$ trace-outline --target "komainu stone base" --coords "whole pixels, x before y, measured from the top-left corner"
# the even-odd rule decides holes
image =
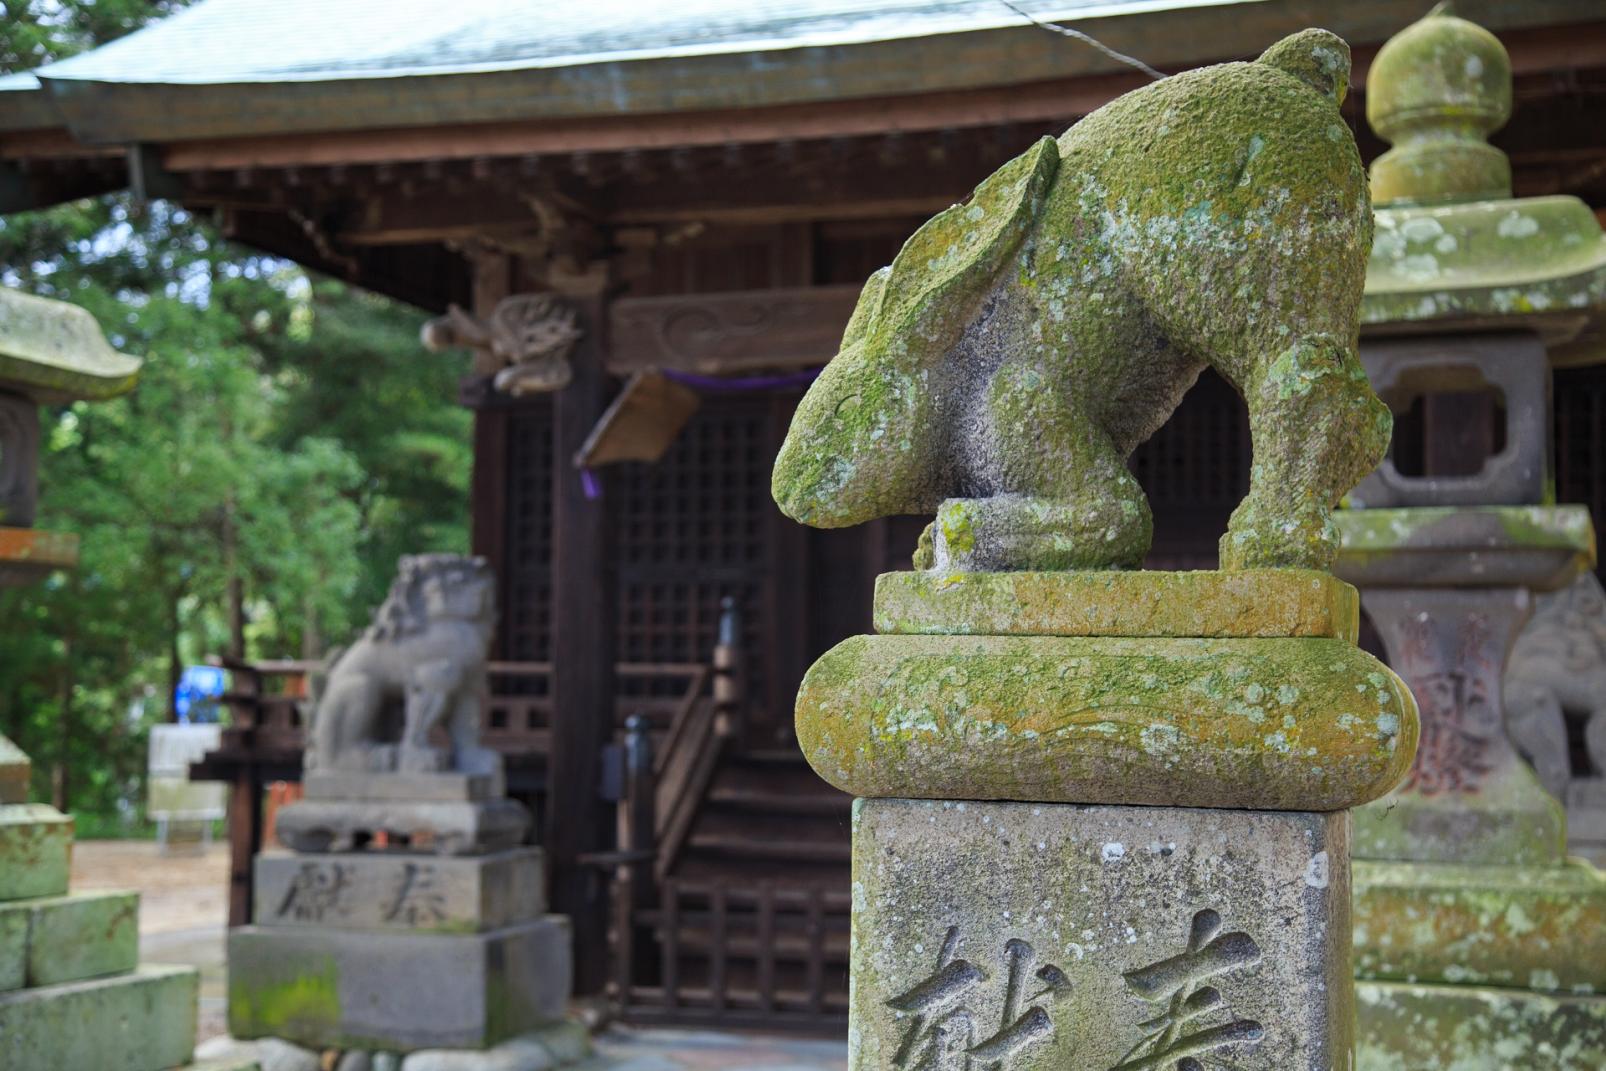
[[[563,1018],[571,979],[571,934],[566,917],[551,916],[483,934],[393,933],[306,927],[243,927],[229,932],[229,1030],[238,1038],[281,1037],[313,1048],[334,1047],[402,1052],[425,1048],[483,1048]]]
[[[130,974],[0,993],[0,1066],[7,1071],[160,1071],[189,1062],[197,1026],[198,973],[192,968],[143,965]]]
[[[517,801],[506,799],[472,801],[452,800],[302,800],[284,807],[276,816],[276,833],[281,842],[297,852],[344,852],[368,843],[376,834],[384,833],[394,845],[449,855],[501,851],[519,846],[530,823],[529,811]]]
[[[447,856],[379,851],[317,854],[263,853],[254,860],[254,922],[263,926],[316,926],[427,932],[464,933],[492,930],[535,919],[546,913],[541,849],[524,847],[482,856]]]
[[[1606,1066],[1606,997],[1536,993],[1505,989],[1361,981],[1357,985],[1359,1016],[1358,1071],[1599,1071]]]
[[[1120,1071],[1222,1065],[1242,1071],[1329,1071],[1350,1066],[1353,1043],[1347,814],[875,799],[855,803],[850,1071],[919,1071],[984,1067],[1002,1071]]]

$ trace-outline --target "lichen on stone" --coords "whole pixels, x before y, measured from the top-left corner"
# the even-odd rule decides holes
[[[1224,567],[1329,567],[1339,544],[1329,513],[1341,495],[1378,462],[1389,438],[1390,415],[1372,393],[1356,356],[1357,315],[1371,235],[1371,210],[1358,153],[1337,108],[1348,80],[1348,46],[1331,34],[1311,29],[1276,44],[1259,60],[1188,71],[1119,98],[1055,139],[1044,139],[917,231],[892,264],[868,281],[838,354],[803,400],[775,466],[773,490],[784,512],[805,523],[834,528],[896,513],[936,513],[916,558],[921,567],[962,571],[1135,568],[1147,553],[1153,529],[1148,503],[1125,463],[1132,450],[1164,423],[1204,366],[1217,369],[1247,401],[1254,438],[1255,476],[1220,548]]]

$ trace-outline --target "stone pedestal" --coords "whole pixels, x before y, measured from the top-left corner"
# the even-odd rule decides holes
[[[1606,996],[1606,928],[1606,877],[1587,864],[1566,859],[1564,811],[1518,754],[1506,732],[1503,675],[1508,654],[1532,607],[1532,591],[1561,587],[1593,562],[1593,534],[1587,514],[1579,507],[1380,508],[1339,515],[1347,542],[1338,570],[1363,587],[1363,603],[1384,641],[1392,664],[1412,688],[1421,709],[1421,742],[1411,770],[1396,792],[1355,812],[1355,930],[1363,1070],[1520,1067],[1564,1071],[1606,1066]]]
[[[131,892],[69,893],[68,883],[73,821],[46,805],[0,801],[0,1066],[7,1071],[59,1071],[64,1068],[116,1071],[159,1071],[188,1062],[196,1034],[198,977],[193,968],[138,965],[138,896]],[[0,736],[0,773],[10,771],[12,787],[3,798],[19,800],[28,781],[27,757]]]
[[[1349,1067],[1354,1052],[1347,808],[1378,797],[1401,778],[1416,745],[1417,717],[1409,692],[1385,667],[1353,646],[1358,608],[1353,589],[1320,572],[1271,570],[1237,573],[889,574],[877,586],[876,623],[889,634],[848,639],[811,667],[798,696],[797,733],[812,766],[827,780],[862,797],[855,805],[850,1066],[854,1071],[991,1068],[1096,1071],[1209,1067],[1311,1071]]]
[[[361,845],[376,831],[413,847],[263,854],[255,860],[254,924],[229,933],[229,1030],[238,1039],[280,1038],[311,1049],[333,1048],[398,1054],[430,1049],[483,1050],[563,1021],[573,972],[568,919],[546,914],[541,852],[534,847],[499,848],[522,837],[529,815],[517,802],[489,797],[501,784],[500,777],[450,773],[326,774],[314,779],[307,799],[280,813],[292,817],[290,843]],[[328,828],[343,831],[337,836],[315,835]]]

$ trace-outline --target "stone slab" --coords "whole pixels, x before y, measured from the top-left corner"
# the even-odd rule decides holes
[[[281,809],[276,816],[276,833],[280,841],[298,852],[346,851],[364,844],[380,831],[386,834],[392,845],[449,855],[470,854],[508,850],[519,846],[532,820],[526,807],[508,798],[482,801],[366,801],[302,799]]]
[[[26,984],[29,919],[26,910],[7,910],[8,905],[0,905],[0,993],[22,988]]]
[[[184,778],[150,776],[147,780],[147,814],[152,819],[163,818],[173,820],[208,820],[226,817],[229,785],[223,782],[197,782]]]
[[[892,572],[877,577],[874,605],[874,628],[882,634],[1100,636],[1109,637],[1226,638],[1321,637],[1356,642],[1360,601],[1354,588],[1323,571],[1289,569],[1257,569],[1238,571],[1141,572],[1094,571],[978,573]]]
[[[9,739],[0,734],[0,804],[20,804],[27,801],[30,786],[31,766],[29,757]]]
[[[482,1048],[562,1018],[570,989],[572,950],[568,919],[550,916],[486,934],[455,935],[346,931],[317,927],[241,927],[228,933],[230,1033],[239,1038],[280,1037],[308,1046],[409,1051],[424,1048]]]
[[[197,1029],[198,972],[192,967],[142,965],[134,973],[0,994],[0,1033],[5,1071],[162,1071],[189,1062]]]
[[[854,812],[852,986],[848,1060],[851,1071],[948,1067],[997,1067],[1013,1071],[1127,1071],[1217,1064],[1243,1071],[1329,1071],[1350,1066],[1353,1021],[1347,819],[1345,815],[884,799],[857,801]]]
[[[428,932],[481,932],[535,919],[546,912],[541,850],[527,847],[487,856],[445,856],[376,852],[317,854],[261,854],[254,860],[255,922],[261,926],[323,926]]]
[[[353,772],[334,770],[319,770],[307,773],[303,780],[304,798],[313,800],[408,801],[474,801],[498,798],[506,794],[502,774],[446,772]]]
[[[95,892],[0,903],[0,935],[20,926],[23,934],[23,976],[20,986],[52,985],[130,971],[138,964],[138,894],[133,892]],[[5,967],[0,963],[0,989],[20,987],[5,985]]]
[[[1596,562],[1593,526],[1586,506],[1462,506],[1340,510],[1333,513],[1343,541],[1333,572],[1356,587],[1470,587],[1519,586],[1541,591],[1560,589]]]
[[[1606,1068],[1606,998],[1586,995],[1557,995],[1467,986],[1443,986],[1362,981],[1357,984],[1358,1022],[1357,1067],[1359,1071],[1595,1071]]]
[[[1354,938],[1358,977],[1364,979],[1492,986],[1569,993],[1606,993],[1606,875],[1581,862],[1554,868],[1506,867],[1355,861]]]
[[[74,821],[51,806],[40,804],[0,805],[0,902],[20,899],[62,895],[67,892]]]
[[[1403,684],[1385,665],[1344,641],[1333,639],[1163,639],[899,635],[853,637],[837,645],[809,668],[798,695],[796,733],[809,763],[826,781],[855,796],[957,799],[997,799],[1274,809],[1339,810],[1379,797],[1398,782],[1410,764],[1417,737],[1416,704]]]

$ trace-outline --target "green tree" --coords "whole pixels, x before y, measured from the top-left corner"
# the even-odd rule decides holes
[[[94,314],[115,346],[146,359],[138,388],[111,402],[53,407],[42,415],[46,429],[39,527],[79,533],[81,564],[37,586],[0,591],[0,730],[18,741],[50,776],[57,805],[106,814],[138,799],[145,725],[166,715],[181,666],[218,651],[265,657],[321,652],[326,643],[345,643],[383,593],[400,552],[465,548],[469,417],[452,400],[460,363],[422,354],[416,340],[420,313],[222,240],[207,220],[168,203],[138,204],[125,193],[0,219],[0,284],[79,304]],[[7,1],[0,33],[0,73],[30,67],[109,40],[183,4],[134,0]]]

